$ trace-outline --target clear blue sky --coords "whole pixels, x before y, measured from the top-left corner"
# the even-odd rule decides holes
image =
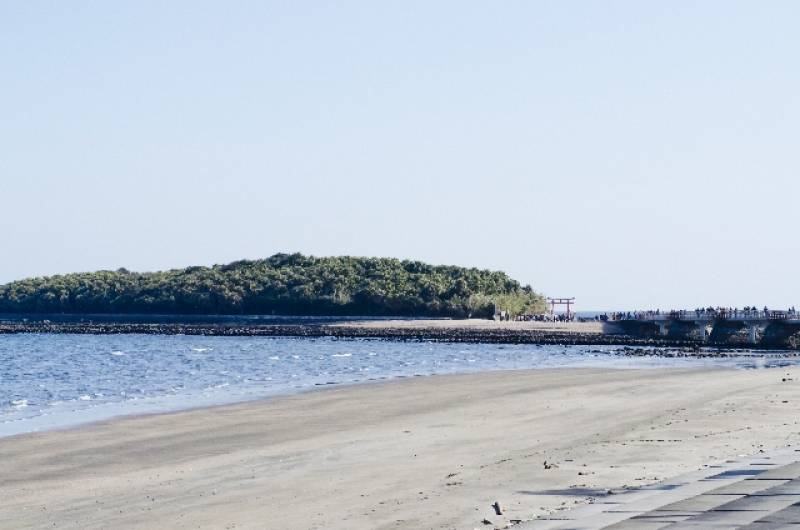
[[[772,308],[799,304],[800,102],[800,3],[789,1],[623,1],[215,2],[191,1],[64,2],[0,1],[0,228],[2,232],[0,283],[28,276],[121,267],[149,270],[263,257],[279,251],[332,255],[380,255],[500,269],[552,296],[578,296],[579,309],[769,304]]]

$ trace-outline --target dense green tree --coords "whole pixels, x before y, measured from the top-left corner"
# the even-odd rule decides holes
[[[298,254],[277,254],[263,260],[243,261],[209,267],[196,267],[149,273],[136,273],[123,269],[26,279],[0,286],[0,313],[100,313],[350,315],[488,317],[497,309],[504,309],[514,314],[543,311],[544,299],[528,286],[522,286],[502,272],[450,266],[434,266],[419,262],[383,258],[332,257],[320,258]]]

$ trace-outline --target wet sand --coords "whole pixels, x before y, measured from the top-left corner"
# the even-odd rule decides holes
[[[800,439],[797,405],[800,401],[800,368],[753,370],[617,370],[567,369],[438,376],[328,389],[277,399],[169,414],[125,418],[69,430],[0,439],[0,528],[133,528],[436,529],[495,528],[582,503],[611,489],[647,484],[735,456],[781,447]],[[504,515],[495,515],[493,503],[499,502]]]

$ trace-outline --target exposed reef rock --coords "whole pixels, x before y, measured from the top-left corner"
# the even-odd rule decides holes
[[[0,324],[0,334],[21,333],[98,334],[151,334],[174,335],[290,337],[323,337],[389,340],[471,343],[563,345],[621,345],[626,346],[679,348],[689,351],[697,351],[703,346],[731,347],[727,344],[661,337],[615,334],[514,329],[478,329],[452,327],[448,328],[411,327],[407,328],[344,326],[317,324],[249,324],[147,323],[108,323],[73,322],[59,323],[42,321],[38,322],[8,322]],[[767,346],[754,345],[747,348],[766,348]],[[786,346],[797,348],[796,342]]]

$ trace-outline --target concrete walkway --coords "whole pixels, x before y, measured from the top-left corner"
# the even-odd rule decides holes
[[[787,448],[773,453],[729,461],[722,465],[713,466],[647,487],[611,493],[586,506],[553,514],[515,527],[526,530],[598,530],[667,529],[671,530],[726,529],[765,530],[790,529],[800,530],[800,449]]]

